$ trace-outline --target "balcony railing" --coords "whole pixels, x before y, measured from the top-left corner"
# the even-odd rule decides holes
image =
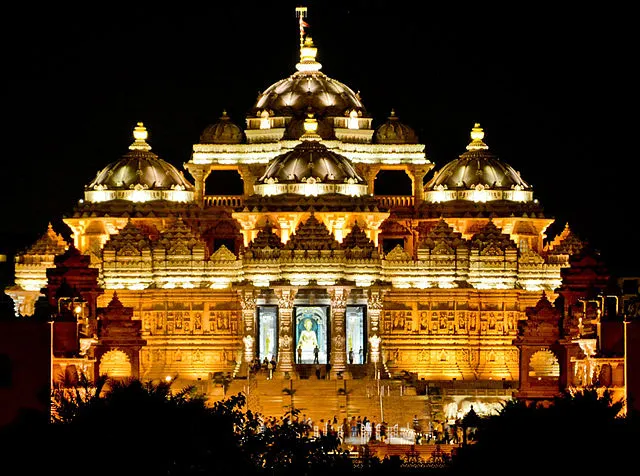
[[[240,195],[204,195],[204,208],[216,207],[237,208],[244,206],[244,196]],[[409,208],[414,206],[414,196],[396,195],[375,195],[379,207],[388,208]]]
[[[375,195],[379,207],[390,208],[405,208],[414,206],[414,196],[396,195]]]
[[[204,207],[207,208],[214,207],[237,208],[244,206],[244,196],[238,195],[205,195],[204,198]]]

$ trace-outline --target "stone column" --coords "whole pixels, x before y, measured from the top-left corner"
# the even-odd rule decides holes
[[[278,299],[279,330],[278,349],[277,364],[274,375],[275,378],[293,377],[293,361],[293,336],[292,316],[296,290],[290,288],[280,288],[274,290]]]
[[[380,317],[383,307],[383,291],[381,290],[373,289],[369,291],[367,311],[368,321],[368,327],[370,335],[369,340],[370,348],[369,350],[371,363],[376,364],[381,363],[380,352],[380,342],[381,340],[379,336],[380,332],[379,326],[380,324]]]
[[[367,193],[374,196],[375,179],[377,174],[381,168],[379,165],[365,164],[359,164],[359,169],[367,183]]]
[[[243,192],[245,197],[249,196],[254,195],[254,186],[258,178],[252,169],[249,165],[239,165],[237,170],[240,175],[243,182]]]
[[[250,366],[255,355],[254,347],[255,337],[256,299],[252,290],[243,290],[239,291],[240,299],[240,303],[242,310],[243,329],[244,355],[243,362]]]
[[[336,378],[339,373],[348,379],[346,368],[346,341],[345,330],[346,306],[349,289],[336,287],[328,290],[331,301],[331,317],[332,341],[330,361],[332,378]]]
[[[413,187],[414,205],[416,207],[421,204],[424,200],[424,178],[429,171],[433,167],[429,166],[425,166],[409,165],[407,172],[412,180]]]
[[[209,170],[204,171],[206,166],[202,165],[192,164],[185,164],[185,166],[194,179],[195,191],[195,197],[196,203],[201,207],[205,206],[204,205],[205,181],[211,171]]]

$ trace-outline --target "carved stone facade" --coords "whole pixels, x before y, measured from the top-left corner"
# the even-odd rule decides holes
[[[274,378],[297,379],[304,368],[296,353],[304,320],[309,319],[332,377],[350,379],[358,364],[365,375],[394,377],[403,371],[433,383],[463,381],[479,386],[501,381],[519,388],[526,398],[539,398],[594,373],[583,361],[580,343],[598,323],[588,316],[583,302],[604,285],[572,260],[585,246],[568,228],[545,245],[546,230],[553,223],[517,172],[490,152],[478,123],[471,130],[471,141],[459,158],[436,169],[412,130],[395,118],[377,133],[360,97],[345,85],[326,77],[316,59],[317,50],[309,37],[294,74],[264,91],[245,120],[246,128],[238,128],[225,113],[220,124],[206,129],[184,166],[195,183],[151,152],[144,126],[138,123],[129,153],[101,172],[85,191],[85,197],[64,220],[72,232],[73,243],[63,243],[50,227],[41,243],[17,257],[16,286],[7,290],[23,313],[33,310],[46,276],[49,305],[56,308],[63,275],[86,305],[83,315],[86,359],[95,358],[96,370],[113,368],[151,380],[177,376],[187,384],[210,379],[214,374],[244,375],[250,363],[273,355],[277,362]],[[129,322],[139,324],[139,335],[122,335],[112,343],[110,333],[93,335],[99,310],[119,306]],[[376,176],[389,170],[404,170],[411,179],[411,190],[394,196],[376,195]],[[236,171],[244,182],[238,195],[207,194],[207,178],[221,170]],[[54,255],[70,248],[64,273],[49,270]],[[312,83],[325,95],[297,94]],[[287,88],[305,100],[283,103]],[[350,364],[353,343],[362,350],[357,364]],[[550,306],[559,296],[564,304],[560,315]],[[329,109],[326,94],[335,102]]]

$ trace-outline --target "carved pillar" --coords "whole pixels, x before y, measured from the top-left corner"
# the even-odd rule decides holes
[[[204,207],[205,181],[209,174],[210,174],[211,170],[205,170],[206,166],[202,165],[190,164],[185,164],[185,166],[194,179],[195,191],[195,196],[196,202],[200,207]]]
[[[252,290],[239,291],[240,297],[240,303],[242,308],[244,353],[244,363],[251,364],[255,354],[254,350],[255,334],[255,325],[256,299]]]
[[[433,167],[427,166],[418,166],[412,165],[408,167],[407,173],[410,177],[412,181],[413,194],[414,198],[414,205],[416,207],[424,201],[424,178],[429,171]]]
[[[293,376],[293,335],[292,316],[296,290],[291,288],[282,288],[274,290],[278,299],[279,329],[278,350],[277,363],[275,377],[283,378],[286,375]]]
[[[379,345],[381,340],[379,336],[380,332],[379,327],[380,317],[383,307],[383,291],[379,290],[373,289],[369,291],[367,311],[368,323],[368,327],[370,335],[369,339],[370,347],[370,361],[375,364],[381,361],[380,356],[380,349]]]
[[[330,361],[331,365],[331,372],[333,379],[340,373],[345,376],[346,366],[346,342],[345,329],[346,307],[349,290],[345,288],[333,288],[328,290],[331,301],[331,315],[332,341]]]
[[[258,177],[254,173],[250,166],[246,165],[238,165],[238,171],[243,181],[243,192],[245,196],[250,196],[254,194],[254,186],[256,182]]]
[[[377,165],[365,164],[359,164],[359,169],[367,183],[367,194],[374,195],[375,178],[376,178],[378,172],[380,171],[381,167]]]

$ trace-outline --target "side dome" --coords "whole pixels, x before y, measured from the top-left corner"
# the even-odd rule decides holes
[[[151,148],[146,141],[148,135],[143,123],[139,122],[133,131],[134,141],[129,147],[130,151],[118,161],[110,164],[97,174],[96,178],[85,188],[84,198],[86,202],[102,202],[114,200],[125,200],[135,202],[143,202],[157,200],[164,200],[176,202],[190,202],[194,200],[194,187],[176,167],[161,159],[155,154],[151,152]]]
[[[322,65],[316,61],[317,50],[311,38],[307,37],[301,47],[301,60],[296,66],[297,72],[292,75],[273,84],[261,93],[249,114],[256,117],[263,111],[268,111],[270,116],[297,116],[303,118],[310,107],[318,117],[329,116],[348,116],[350,112],[355,110],[361,117],[367,115],[358,93],[339,81],[330,78],[320,71]]]
[[[305,195],[320,195],[336,193],[344,195],[357,196],[365,195],[367,191],[367,184],[358,174],[349,159],[328,149],[324,144],[320,143],[321,138],[316,132],[318,124],[315,119],[309,117],[305,122],[305,133],[300,137],[301,142],[291,150],[275,158],[271,161],[262,177],[258,181],[254,187],[257,194],[265,196],[291,193]]]
[[[208,126],[205,128],[200,137],[200,143],[205,144],[239,144],[244,142],[244,131],[232,121],[225,110],[217,123]]]
[[[394,110],[392,110],[390,115],[385,123],[379,126],[376,130],[373,137],[375,143],[384,144],[418,144],[418,138],[414,130],[406,124],[402,123],[396,115]]]
[[[477,202],[499,201],[529,202],[533,201],[533,191],[531,186],[522,179],[517,171],[488,151],[488,146],[483,142],[484,132],[477,122],[471,132],[472,142],[466,147],[467,151],[454,160],[443,166],[425,186],[425,202],[445,202],[455,200],[465,200]]]

